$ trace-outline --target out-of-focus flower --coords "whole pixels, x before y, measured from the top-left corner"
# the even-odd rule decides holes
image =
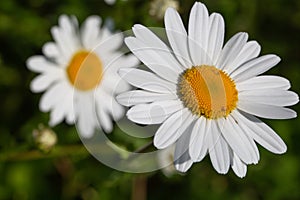
[[[167,148],[160,151],[157,156],[158,165],[160,166],[162,171],[165,176],[169,177],[176,173],[178,173],[177,172],[173,163],[174,157],[175,145],[172,145]]]
[[[268,126],[255,116],[272,119],[288,119],[296,117],[296,112],[286,107],[296,104],[299,100],[298,95],[292,91],[288,91],[290,84],[288,80],[278,76],[260,75],[275,66],[281,59],[275,55],[259,56],[261,47],[256,41],[248,41],[248,33],[236,33],[223,47],[224,35],[224,21],[222,15],[215,13],[209,15],[208,11],[204,4],[195,3],[190,13],[188,34],[176,9],[170,8],[166,11],[165,18],[166,32],[170,47],[163,42],[147,28],[141,25],[134,25],[133,30],[135,37],[126,37],[125,42],[131,51],[154,73],[138,69],[123,69],[118,73],[131,84],[141,89],[120,94],[117,98],[120,103],[127,106],[132,106],[127,113],[128,118],[134,122],[141,124],[161,124],[154,137],[154,145],[161,150],[176,143],[174,158],[176,169],[182,172],[186,172],[194,162],[200,162],[208,153],[213,166],[218,173],[226,174],[231,166],[234,172],[240,177],[245,177],[248,164],[257,164],[260,158],[256,142],[277,155],[286,152],[287,147],[281,138]]]
[[[107,4],[111,5],[115,4],[116,0],[104,0]]]
[[[38,129],[33,130],[32,134],[35,142],[38,148],[41,150],[45,152],[49,152],[54,147],[57,142],[57,137],[55,132],[51,129],[43,126],[44,125],[39,125]]]
[[[67,124],[73,124],[77,122],[79,133],[85,137],[89,137],[93,135],[95,128],[99,127],[108,132],[112,131],[113,126],[111,117],[115,120],[120,119],[124,113],[124,108],[115,101],[114,96],[120,92],[128,90],[130,87],[124,80],[123,82],[117,72],[122,67],[131,67],[137,64],[138,60],[132,55],[125,56],[118,51],[123,42],[123,38],[122,34],[112,34],[105,26],[100,28],[101,22],[101,18],[97,16],[91,16],[87,18],[79,30],[77,17],[63,15],[59,17],[59,26],[52,27],[51,32],[55,42],[47,42],[43,47],[43,52],[46,56],[32,56],[27,61],[27,65],[29,69],[40,74],[31,83],[31,90],[34,92],[41,92],[46,91],[41,98],[39,107],[41,111],[46,112],[51,111],[49,125],[54,126],[66,119]]]
[[[177,10],[179,9],[179,2],[176,0],[153,0],[152,2],[151,0],[149,14],[152,16],[156,17],[158,19],[162,19],[164,16],[164,14],[168,7],[171,7]]]

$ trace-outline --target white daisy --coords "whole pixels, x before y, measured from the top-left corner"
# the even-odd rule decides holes
[[[100,31],[101,18],[97,16],[91,16],[87,18],[79,30],[77,19],[74,16],[70,17],[63,15],[59,17],[59,26],[52,27],[51,32],[55,42],[47,42],[43,47],[43,52],[45,56],[40,55],[30,57],[27,61],[27,65],[29,69],[40,74],[30,84],[32,92],[45,92],[41,98],[39,106],[41,111],[46,112],[51,111],[49,125],[54,126],[66,119],[67,124],[73,124],[77,121],[78,129],[82,136],[91,137],[96,127],[100,127],[107,132],[111,132],[113,125],[111,119],[111,115],[114,120],[120,119],[124,113],[124,108],[114,100],[114,95],[127,90],[130,88],[129,84],[121,80],[117,72],[122,67],[132,67],[138,63],[136,58],[132,55],[124,56],[118,50],[122,44],[123,38],[121,34],[112,34],[106,27],[102,27]],[[120,87],[116,87],[118,83]]]
[[[135,37],[126,37],[125,42],[130,49],[153,73],[137,69],[123,69],[118,73],[132,85],[140,89],[123,93],[116,98],[123,105],[132,106],[127,113],[127,117],[134,122],[142,124],[162,124],[154,135],[154,145],[159,149],[163,149],[176,142],[175,156],[175,165],[178,170],[184,172],[190,168],[193,162],[200,162],[208,153],[213,166],[217,172],[224,174],[228,172],[230,166],[239,177],[246,176],[246,164],[256,164],[259,160],[259,152],[255,141],[271,152],[279,154],[286,152],[286,145],[278,135],[269,127],[254,116],[273,119],[287,119],[297,117],[293,110],[283,107],[297,104],[299,95],[287,90],[291,87],[289,81],[279,76],[260,75],[279,63],[280,59],[277,55],[258,56],[260,52],[260,45],[255,41],[248,41],[248,33],[237,33],[223,47],[224,33],[224,22],[222,16],[216,13],[209,15],[208,11],[204,4],[195,3],[191,11],[189,21],[187,33],[179,15],[174,9],[170,8],[166,11],[165,18],[166,32],[170,47],[164,43],[146,27],[139,25],[134,25],[133,30]]]

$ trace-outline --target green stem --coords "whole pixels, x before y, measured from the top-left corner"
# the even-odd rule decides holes
[[[34,150],[23,152],[11,152],[0,155],[0,162],[11,161],[22,161],[33,160],[51,158],[62,157],[68,155],[89,155],[89,153],[86,149],[82,144],[78,145],[58,146],[52,149],[52,151],[48,153],[44,153],[39,150]]]

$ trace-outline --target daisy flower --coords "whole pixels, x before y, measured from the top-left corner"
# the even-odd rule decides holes
[[[39,106],[41,111],[50,113],[49,125],[54,126],[61,122],[65,119],[68,124],[74,124],[76,122],[80,134],[85,137],[91,137],[96,127],[101,128],[107,132],[111,132],[113,127],[111,117],[115,120],[120,119],[124,114],[124,108],[114,100],[115,94],[128,90],[131,86],[121,79],[117,72],[122,66],[129,67],[136,65],[138,60],[132,55],[124,56],[118,50],[122,44],[123,40],[123,36],[119,33],[114,35],[105,27],[100,28],[101,22],[101,18],[97,16],[91,16],[86,19],[81,28],[79,28],[77,19],[73,16],[63,15],[59,17],[59,26],[52,27],[51,32],[55,42],[47,42],[43,47],[43,51],[44,55],[38,55],[30,57],[27,61],[27,65],[30,70],[40,74],[32,81],[30,86],[32,91],[37,93],[46,91],[41,98]],[[116,87],[118,83],[119,87]]]
[[[286,107],[298,103],[298,94],[288,91],[290,84],[288,80],[278,76],[260,75],[279,63],[280,59],[277,55],[266,55],[260,56],[260,45],[255,41],[248,41],[248,34],[243,32],[235,34],[223,47],[224,33],[224,21],[221,15],[217,13],[209,14],[204,4],[196,2],[191,9],[187,33],[179,15],[173,7],[167,10],[164,18],[166,34],[170,47],[166,44],[147,28],[141,25],[134,25],[133,30],[135,37],[126,37],[125,42],[129,48],[152,72],[138,69],[122,69],[118,72],[123,78],[138,89],[120,94],[116,99],[125,106],[132,106],[127,113],[127,117],[134,122],[141,124],[161,124],[154,136],[154,145],[159,149],[163,149],[175,143],[174,161],[176,169],[182,172],[186,172],[194,162],[200,162],[208,153],[213,166],[218,173],[226,174],[231,166],[234,172],[240,177],[245,177],[248,164],[256,164],[259,160],[259,153],[256,143],[258,143],[271,152],[278,154],[284,153],[287,148],[282,139],[268,126],[256,117],[275,119],[287,119],[296,117],[296,112]]]

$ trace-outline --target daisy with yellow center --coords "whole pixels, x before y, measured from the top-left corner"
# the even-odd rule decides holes
[[[59,26],[52,27],[51,32],[55,42],[47,42],[43,47],[43,52],[45,56],[32,56],[27,61],[27,65],[29,69],[40,74],[31,83],[31,90],[34,92],[45,92],[42,97],[40,103],[40,110],[44,112],[51,111],[49,125],[54,126],[61,122],[65,119],[68,124],[72,124],[76,123],[80,134],[85,137],[89,137],[93,135],[95,128],[100,128],[106,132],[112,132],[112,120],[118,120],[124,115],[124,108],[114,100],[114,96],[119,93],[127,90],[131,87],[124,80],[123,82],[117,72],[122,67],[131,67],[137,65],[138,61],[133,55],[123,56],[118,50],[122,44],[123,38],[121,34],[112,34],[105,25],[101,28],[101,18],[97,16],[91,16],[86,19],[81,28],[79,28],[77,20],[74,16],[70,17],[63,15],[59,17]]]
[[[268,55],[260,56],[260,45],[255,41],[248,41],[248,33],[236,33],[223,47],[224,35],[224,21],[221,15],[216,13],[209,15],[207,8],[201,3],[195,3],[190,13],[187,33],[178,13],[174,9],[170,8],[166,11],[165,20],[166,33],[170,47],[166,44],[147,28],[141,25],[134,25],[133,30],[135,37],[129,37],[125,39],[126,46],[153,72],[137,69],[122,69],[118,72],[128,82],[139,89],[123,93],[117,96],[117,101],[126,106],[132,106],[126,114],[129,119],[140,124],[162,124],[154,135],[154,145],[161,150],[175,144],[174,161],[176,169],[182,172],[186,172],[194,162],[200,162],[208,153],[213,166],[217,172],[224,174],[228,172],[230,165],[238,177],[244,177],[247,169],[246,165],[259,163],[259,153],[256,142],[272,152],[279,154],[286,152],[286,145],[274,131],[256,117],[275,119],[287,119],[296,117],[296,112],[286,107],[298,103],[298,94],[288,91],[290,84],[288,80],[278,76],[260,75],[280,62],[280,58],[275,55]]]

